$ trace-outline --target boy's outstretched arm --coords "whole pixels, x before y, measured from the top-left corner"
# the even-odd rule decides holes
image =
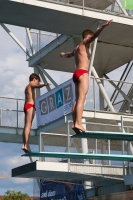
[[[50,86],[52,84],[48,83],[43,83],[45,84],[32,85],[30,86],[33,88],[41,88],[45,86]]]
[[[61,51],[60,56],[63,57],[69,58],[73,56],[74,56],[74,51],[70,52],[65,52],[67,53],[62,52]]]
[[[95,32],[93,36],[92,36],[84,42],[88,43],[91,43],[98,37],[105,27],[110,25],[113,21],[114,20],[110,20],[108,21],[104,24]]]

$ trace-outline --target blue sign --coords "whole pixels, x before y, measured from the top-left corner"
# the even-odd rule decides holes
[[[43,200],[86,200],[84,188],[83,183],[83,181],[74,181],[62,183],[58,182],[55,182],[42,180],[40,182],[41,187],[40,194],[40,199]]]
[[[55,92],[56,100],[56,107],[58,108],[64,105],[62,104],[64,103],[63,100],[63,92],[61,88],[60,90],[59,90]]]

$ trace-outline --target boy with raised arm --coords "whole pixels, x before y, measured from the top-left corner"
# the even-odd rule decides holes
[[[43,88],[41,87],[52,85],[48,83],[44,84],[40,84],[40,78],[37,74],[33,73],[29,76],[29,84],[26,86],[25,91],[25,102],[24,107],[25,119],[25,123],[23,133],[23,141],[22,150],[26,153],[30,152],[31,150],[30,151],[29,141],[30,131],[35,114],[35,106],[36,92],[36,88]]]
[[[62,57],[70,58],[70,57],[74,56],[75,60],[76,68],[76,70],[73,75],[73,81],[75,84],[75,89],[76,99],[73,105],[72,111],[73,121],[72,129],[78,134],[85,131],[84,127],[82,125],[82,116],[85,99],[89,88],[89,78],[88,73],[89,73],[88,69],[90,64],[91,54],[91,47],[93,42],[100,34],[106,26],[110,25],[113,21],[114,20],[109,20],[104,24],[94,33],[90,30],[88,29],[84,30],[82,34],[83,40],[79,45],[75,47],[75,49],[71,52],[66,52],[68,53],[61,52],[60,55]]]

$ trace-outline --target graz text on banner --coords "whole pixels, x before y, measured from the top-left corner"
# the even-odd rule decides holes
[[[36,99],[36,110],[37,122],[37,126],[40,126],[50,122],[63,116],[71,112],[72,111],[72,107],[75,100],[75,87],[73,82],[71,78],[70,80],[69,80],[55,88],[49,92],[41,96]]]

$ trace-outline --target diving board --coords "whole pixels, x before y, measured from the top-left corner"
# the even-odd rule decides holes
[[[93,154],[77,153],[72,153],[56,152],[30,152],[32,153],[27,153],[22,155],[22,157],[43,157],[60,158],[65,158],[82,159],[87,159],[104,160],[109,160],[126,161],[133,162],[133,155],[122,155],[106,154]]]
[[[76,134],[70,137],[73,138],[89,138],[102,139],[117,140],[133,141],[133,133],[117,132],[111,132],[95,131],[86,131],[88,132],[79,133],[81,134]]]

